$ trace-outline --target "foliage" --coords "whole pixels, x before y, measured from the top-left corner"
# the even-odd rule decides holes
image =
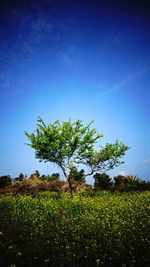
[[[139,183],[138,187],[138,191],[147,191],[145,190],[149,191],[148,190],[150,191],[150,181],[141,181],[141,183]]]
[[[119,191],[123,191],[124,190],[124,186],[127,181],[126,176],[120,175],[118,175],[114,177],[114,189],[117,189]]]
[[[59,192],[59,193],[62,192],[63,189],[62,189],[65,183],[65,182],[57,180],[49,181],[42,181],[38,178],[35,176],[33,177],[32,175],[32,178],[21,180],[23,181],[12,182],[11,185],[3,189],[0,189],[0,193],[10,193],[14,195],[21,194],[35,194],[38,192],[50,191]]]
[[[25,177],[23,173],[20,173],[19,176],[14,179],[16,181],[22,181]]]
[[[96,173],[93,177],[95,181],[94,184],[94,189],[99,190],[110,190],[113,184],[112,180],[111,179],[108,174],[104,173]]]
[[[138,176],[136,175],[128,175],[126,176],[129,181],[135,181],[139,180]]]
[[[51,191],[61,193],[63,189],[63,187],[65,183],[64,181],[56,180],[52,180],[50,181],[49,181],[45,183],[46,182],[41,183],[39,187],[38,186],[38,191],[42,192],[43,191]]]
[[[40,177],[40,173],[37,169],[35,172],[35,175],[38,177]]]
[[[78,167],[73,166],[70,171],[70,172],[68,176],[70,180],[73,180],[79,182],[80,181],[85,182],[85,173],[84,169],[81,169],[79,172],[77,168]]]
[[[52,124],[46,125],[42,119],[39,116],[37,122],[37,127],[36,131],[30,134],[26,132],[25,133],[30,141],[28,145],[35,149],[35,153],[36,157],[41,161],[47,162],[47,161],[55,163],[59,166],[62,171],[69,184],[71,195],[73,192],[74,188],[72,185],[71,179],[69,175],[74,167],[76,167],[81,164],[86,166],[89,170],[82,178],[83,181],[86,176],[91,175],[98,171],[106,171],[115,167],[123,163],[120,159],[125,153],[125,151],[129,149],[129,147],[117,141],[113,144],[106,144],[106,146],[97,151],[94,148],[97,142],[103,135],[97,133],[96,129],[90,129],[91,123],[85,126],[83,125],[81,120],[78,120],[72,123],[70,120],[62,123],[58,120]],[[79,183],[82,182],[80,179]],[[75,185],[78,186],[78,183]]]
[[[133,175],[126,175],[128,176],[122,175],[118,175],[114,177],[114,182],[116,183],[114,183],[116,186],[122,184],[120,183],[125,183],[123,184],[130,182],[128,181],[132,181],[139,180],[137,176]]]
[[[114,177],[114,189],[120,191],[127,191],[125,192],[134,191],[141,191],[142,187],[141,185],[146,182],[139,179],[138,176],[134,175],[129,175],[125,176],[121,175],[117,175],[119,176]],[[148,188],[147,189],[148,191]]]
[[[35,185],[40,184],[42,182],[39,177],[35,175],[35,173],[31,174],[26,180],[26,182],[31,183],[29,184]],[[24,182],[25,182],[25,181],[24,180]]]
[[[51,175],[43,175],[39,178],[44,181],[46,180],[47,181],[53,181],[61,179],[60,178],[60,177],[59,173],[54,173]]]
[[[6,186],[10,185],[12,180],[10,176],[11,175],[3,175],[5,176],[0,176],[0,188],[5,188]]]
[[[150,199],[150,192],[134,193],[107,193],[100,192],[99,196],[95,197],[85,197],[77,196],[70,198],[65,195],[61,198],[57,198],[55,194],[45,192],[43,196],[38,195],[33,197],[31,196],[0,196],[0,240],[1,244],[0,249],[0,266],[23,266],[35,267],[39,266],[48,267],[66,267],[80,266],[95,267],[99,266],[101,267],[116,266],[121,267],[126,266],[139,267],[143,266],[146,267],[150,266],[149,251],[150,237],[149,233]]]
[[[54,173],[51,175],[51,179],[54,180],[59,180],[60,178],[60,174],[58,173]]]

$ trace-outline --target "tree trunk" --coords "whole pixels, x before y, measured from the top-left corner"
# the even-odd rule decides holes
[[[71,179],[70,178],[66,179],[68,180],[69,188],[69,192],[70,190],[71,197],[73,197],[73,192],[74,188],[72,186]]]

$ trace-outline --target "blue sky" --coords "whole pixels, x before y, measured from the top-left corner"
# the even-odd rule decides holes
[[[1,127],[0,136],[1,157],[0,162],[0,175],[10,174],[14,178],[21,172],[28,175],[32,173],[37,169],[43,174],[52,173],[58,171],[55,165],[40,163],[34,156],[34,151],[24,144],[28,141],[23,131],[31,132],[35,130],[37,117],[39,115],[49,124],[57,119],[64,120],[80,118],[85,124],[94,119],[93,127],[96,127],[99,132],[105,135],[101,140],[100,145],[113,142],[117,139],[131,147],[124,158],[125,163],[109,173],[112,177],[120,173],[134,174],[145,180],[150,180],[150,125],[149,121],[150,115],[150,18],[147,5],[142,1],[137,5],[135,0],[131,3],[122,4],[112,1],[90,1],[26,1],[22,4],[18,1],[6,1],[1,5],[0,18],[0,112]],[[91,177],[87,181],[92,182]]]

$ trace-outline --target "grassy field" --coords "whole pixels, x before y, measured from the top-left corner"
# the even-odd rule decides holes
[[[40,193],[34,196],[18,195],[17,196],[5,195],[0,195],[0,266],[5,267],[9,266],[14,267],[34,266],[63,267],[93,266],[136,267],[146,267],[150,266],[150,260],[149,256],[150,246],[150,226],[149,222],[150,214],[150,192],[134,193],[110,193],[102,192],[94,197],[85,197],[77,195],[72,198],[66,195],[60,197],[55,193]]]

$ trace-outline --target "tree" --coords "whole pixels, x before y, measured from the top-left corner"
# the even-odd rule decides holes
[[[113,184],[112,180],[111,179],[108,174],[104,173],[96,173],[93,177],[95,181],[94,184],[94,189],[99,190],[110,190]]]
[[[22,173],[20,173],[18,177],[18,181],[22,181],[24,178],[24,174]]]
[[[95,145],[99,139],[104,135],[97,133],[96,129],[90,129],[92,122],[85,126],[83,124],[81,120],[78,120],[72,123],[71,120],[62,123],[58,120],[51,124],[46,125],[42,119],[43,118],[38,117],[36,130],[32,134],[25,132],[26,135],[30,141],[29,146],[35,149],[35,155],[40,161],[56,163],[60,168],[69,184],[71,194],[73,194],[73,190],[84,180],[86,176],[92,175],[96,172],[100,171],[101,172],[106,171],[115,167],[123,163],[120,159],[125,153],[125,151],[129,149],[129,147],[117,141],[113,144],[109,144],[107,143],[105,147],[100,147],[100,150],[95,150]],[[88,169],[82,178],[74,187],[70,178],[69,175],[74,165],[77,169],[80,165],[80,164],[85,165]]]
[[[120,191],[138,191],[142,183],[142,181],[137,177],[139,176],[133,175],[128,175],[126,176],[120,175],[114,177],[114,189]]]
[[[59,180],[60,178],[60,174],[58,173],[53,173],[51,176],[51,180]]]
[[[0,176],[0,188],[5,188],[5,187],[10,185],[12,180],[10,176],[11,175],[3,175],[5,176]]]
[[[84,169],[81,169],[79,172],[76,166],[73,166],[71,170],[70,171],[68,178],[69,176],[69,180],[70,178],[73,182],[73,180],[79,182],[80,181],[85,182],[85,173]]]
[[[57,181],[61,178],[60,177],[59,173],[54,173],[51,175],[42,175],[40,178],[41,180],[46,181]]]
[[[40,173],[37,169],[35,172],[35,175],[39,178],[40,177]]]

